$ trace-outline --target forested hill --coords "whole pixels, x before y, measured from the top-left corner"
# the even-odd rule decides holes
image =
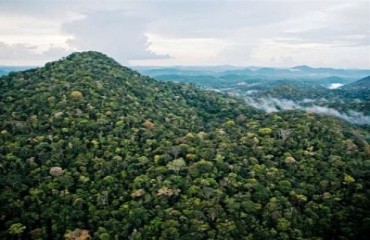
[[[364,91],[369,92],[370,90],[370,76],[368,76],[359,80],[344,86],[343,89],[347,90],[358,91]]]
[[[73,53],[60,61],[49,63],[44,67],[11,74],[0,78],[0,239],[86,239],[90,236],[95,239],[365,239],[370,233],[370,158],[369,137],[366,132],[330,117],[320,117],[314,114],[290,112],[266,114],[245,105],[243,101],[213,92],[200,90],[191,85],[158,82],[120,65],[111,58],[96,52]]]

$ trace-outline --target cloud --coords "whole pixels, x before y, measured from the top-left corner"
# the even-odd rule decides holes
[[[73,50],[95,50],[102,51],[124,63],[170,65],[209,65],[222,64],[283,66],[302,65],[368,68],[370,64],[368,56],[369,46],[369,2],[364,0],[341,1],[343,0],[313,1],[300,0],[294,1],[275,0],[263,1],[252,0],[206,1],[169,1],[165,0],[121,1],[89,1],[85,0],[73,1],[37,1],[29,2],[24,0],[14,1],[0,0],[0,41],[10,45],[19,44],[36,46],[40,51],[45,51],[51,46]]]
[[[344,85],[345,84],[337,83],[333,83],[329,85],[328,88],[329,89],[337,89]]]
[[[137,13],[128,11],[103,11],[97,12],[87,13],[84,18],[63,24],[62,31],[73,36],[73,38],[68,41],[69,47],[81,50],[94,50],[103,52],[115,58],[121,62],[126,63],[130,60],[168,58],[168,55],[159,55],[149,50],[150,44],[146,35],[145,34],[147,30],[147,19],[137,15]]]
[[[61,48],[51,46],[48,50],[39,52],[37,46],[25,44],[7,44],[0,41],[0,65],[12,65],[17,66],[21,65],[28,66],[41,65],[48,61],[52,60],[56,60],[72,52],[68,50]]]
[[[294,110],[320,114],[321,115],[333,116],[348,122],[359,125],[370,125],[370,116],[367,116],[360,112],[355,112],[357,111],[350,110],[346,113],[342,113],[336,110],[337,109],[330,108],[323,106],[311,105],[313,106],[304,106],[300,103],[292,100],[272,98],[273,97],[260,98],[254,99],[256,98],[246,97],[245,100],[247,104],[251,106],[269,113]],[[311,102],[308,98],[301,102]]]
[[[370,27],[369,17],[370,5],[368,1],[362,1],[340,2],[340,1],[335,4],[332,4],[325,9],[320,9],[319,11],[309,12],[291,22],[293,20],[289,20],[285,23],[286,27],[280,36],[287,39],[285,42],[292,44],[310,43],[321,44],[329,44],[335,47],[346,46],[368,46],[370,39],[369,31]],[[280,38],[281,43],[285,41]]]
[[[187,38],[198,39],[207,39],[211,42],[216,40],[223,41],[223,45],[214,46],[212,57],[206,58],[200,53],[198,57],[188,56],[199,64],[203,63],[207,65],[218,64],[282,66],[305,65],[347,68],[349,67],[366,68],[370,67],[368,56],[369,7],[367,1],[328,1],[267,1],[221,1],[177,2],[161,5],[153,10],[152,14],[159,19],[150,23],[150,33],[155,33],[159,38],[153,39],[153,44],[158,48],[162,48],[168,40],[177,40],[179,47]],[[184,57],[172,53],[173,60],[169,62],[164,60],[158,62],[175,64]]]
[[[304,43],[294,44],[277,42],[274,40],[265,40],[255,47],[251,59],[254,65],[264,65],[280,67],[290,67],[293,65],[308,65],[314,67],[325,67],[348,68],[363,68],[365,69],[370,68],[369,53],[369,46],[348,46],[339,48],[331,46],[330,44],[312,43]],[[290,57],[287,60],[286,57]]]

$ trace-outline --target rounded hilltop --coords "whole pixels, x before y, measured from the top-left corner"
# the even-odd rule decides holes
[[[58,66],[60,65],[70,67],[68,66],[73,65],[77,68],[81,68],[85,67],[92,68],[96,67],[98,69],[104,68],[101,70],[113,69],[111,68],[120,69],[123,71],[134,71],[123,66],[113,59],[109,57],[105,54],[100,52],[94,51],[85,51],[83,52],[74,52],[67,56],[62,58],[59,60],[48,63],[44,66],[47,68],[50,66]],[[109,75],[109,72],[105,73]]]

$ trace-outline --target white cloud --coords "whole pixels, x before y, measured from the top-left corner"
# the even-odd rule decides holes
[[[328,89],[337,89],[344,85],[345,84],[337,83],[333,83],[329,85]]]
[[[67,49],[52,46],[44,51],[39,51],[37,46],[25,44],[7,44],[0,41],[0,65],[26,66],[35,66],[44,64],[46,60],[50,61],[59,59],[61,56],[65,56],[71,53],[71,50],[65,50]]]
[[[130,60],[142,59],[165,58],[169,56],[165,55],[160,55],[153,52],[148,48],[150,44],[145,34],[147,30],[147,18],[139,16],[136,12],[128,11],[98,11],[100,12],[87,13],[84,18],[64,24],[62,28],[64,32],[73,36],[73,38],[68,41],[69,46],[81,50],[94,50],[103,52],[126,64]]]
[[[332,116],[354,124],[361,125],[370,125],[370,116],[365,115],[362,113],[351,110],[346,113],[342,113],[335,109],[324,106],[310,105],[312,106],[304,106],[299,102],[291,100],[274,98],[270,97],[253,99],[255,98],[246,97],[245,99],[246,103],[255,108],[260,109],[268,113],[272,113],[274,112],[295,110],[308,112],[309,113],[316,113],[322,115]],[[308,102],[305,100],[301,102]]]
[[[203,38],[178,38],[164,37],[159,35],[151,34],[147,34],[148,40],[151,44],[149,45],[148,50],[163,55],[168,54],[169,56],[173,56],[176,58],[157,59],[156,61],[150,60],[129,61],[134,65],[147,65],[148,63],[158,65],[193,65],[204,64],[204,62],[211,62],[216,57],[218,52],[223,49],[229,44],[221,39]]]
[[[365,0],[289,1],[270,0],[266,1],[249,0],[211,1],[167,1],[163,0],[131,1],[89,1],[85,0],[77,1],[67,0],[62,2],[41,0],[29,2],[24,0],[15,1],[0,0],[0,41],[21,51],[28,53],[27,46],[35,47],[39,54],[46,56],[43,52],[52,47],[65,49],[66,51],[91,49],[105,52],[123,63],[157,65],[211,65],[218,64],[287,66],[305,64],[317,66],[355,67],[370,68],[369,55],[369,2]],[[50,60],[44,57],[44,61]],[[40,60],[36,57],[35,62]]]
[[[293,44],[278,42],[271,40],[264,40],[253,49],[253,52],[250,62],[256,65],[282,66],[287,67],[294,65],[308,65],[316,67],[331,67],[333,66],[341,68],[355,67],[356,68],[370,68],[369,50],[370,50],[368,46],[349,46],[337,48],[330,44],[320,43],[297,43]]]

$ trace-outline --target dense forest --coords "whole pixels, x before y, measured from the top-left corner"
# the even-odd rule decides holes
[[[250,99],[259,102],[267,102],[274,98],[281,100],[295,101],[295,104],[301,105],[301,109],[314,106],[330,108],[344,114],[350,115],[354,111],[367,116],[367,125],[370,125],[370,70],[332,69],[334,68],[313,68],[306,66],[299,66],[291,68],[257,68],[233,69],[233,67],[221,67],[187,67],[169,68],[137,67],[138,71],[153,77],[158,80],[165,81],[187,83],[191,83],[203,88],[223,92],[228,94],[247,98],[247,104]]]
[[[0,239],[245,239],[367,239],[370,233],[370,161],[369,132],[339,119],[307,112],[288,111],[269,114],[248,106],[243,99],[212,91],[202,90],[191,84],[160,82],[122,66],[103,54],[95,52],[74,53],[59,61],[48,63],[43,67],[20,72],[13,72],[0,78]]]

